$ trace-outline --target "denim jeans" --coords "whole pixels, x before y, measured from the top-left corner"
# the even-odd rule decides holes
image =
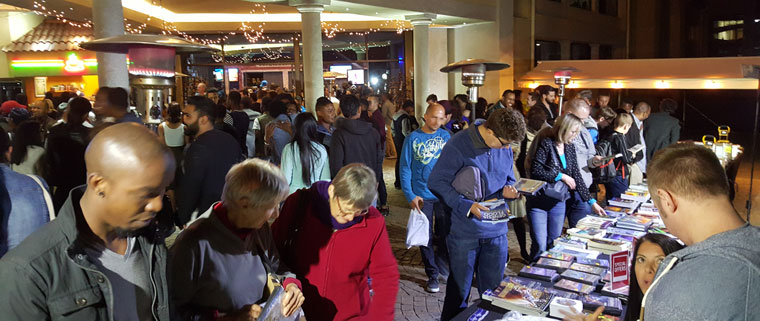
[[[575,191],[571,191],[571,197],[567,200],[565,204],[566,208],[566,215],[570,228],[574,228],[580,220],[587,216],[590,212],[590,207],[587,202],[584,202],[581,197],[579,192]]]
[[[537,260],[542,252],[546,251],[552,244],[554,240],[560,236],[563,228],[565,217],[565,202],[561,202],[557,200],[541,195],[542,196],[529,197],[527,201],[528,215],[531,226],[531,234],[532,242],[530,255],[533,261]]]
[[[437,200],[424,200],[422,210],[430,223],[429,228],[429,232],[430,238],[427,246],[420,246],[422,261],[425,267],[425,272],[429,279],[437,278],[440,275],[447,277],[449,273],[448,253],[445,241],[450,225],[444,211],[444,205]]]
[[[624,179],[620,176],[616,176],[609,182],[605,184],[606,192],[606,199],[609,200],[618,197],[628,189],[629,185],[628,178]]]
[[[508,240],[506,234],[497,237],[480,239],[476,238],[458,238],[450,234],[446,241],[448,247],[450,259],[450,270],[442,312],[441,321],[447,321],[453,318],[467,307],[470,291],[472,284],[473,274],[477,274],[477,288],[481,295],[485,290],[496,288],[502,280],[508,252]]]

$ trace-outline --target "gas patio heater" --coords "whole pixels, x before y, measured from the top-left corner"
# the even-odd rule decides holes
[[[130,82],[130,97],[136,108],[146,124],[157,125],[161,120],[161,111],[177,96],[173,92],[175,76],[175,55],[179,53],[208,52],[219,51],[212,47],[193,42],[177,37],[163,35],[141,34],[126,34],[118,36],[103,38],[80,44],[81,48],[92,51],[118,53],[127,54],[127,59]]]
[[[563,67],[551,71],[554,71],[555,84],[557,84],[559,88],[559,92],[558,93],[559,97],[558,112],[558,116],[562,114],[563,98],[565,94],[565,88],[570,82],[572,72],[577,72],[578,70],[574,68],[570,67]]]
[[[488,71],[497,71],[510,67],[507,63],[493,62],[481,59],[466,59],[461,61],[449,64],[439,70],[446,73],[461,71],[462,73],[462,82],[464,86],[468,88],[469,101],[472,106],[472,119],[475,119],[476,111],[476,107],[478,96],[478,88],[484,84],[486,73]]]

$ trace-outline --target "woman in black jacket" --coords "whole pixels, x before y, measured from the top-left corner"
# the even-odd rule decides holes
[[[531,248],[531,258],[536,261],[540,254],[550,246],[553,240],[560,236],[565,218],[565,201],[572,197],[571,193],[580,193],[581,199],[589,204],[595,213],[603,215],[604,211],[591,196],[582,178],[577,162],[574,146],[571,142],[578,134],[582,127],[582,122],[576,115],[568,114],[557,119],[549,135],[538,142],[536,153],[532,160],[531,167],[531,178],[544,181],[549,185],[563,184],[567,187],[567,191],[558,195],[550,195],[545,193],[535,196],[529,197],[527,202],[528,216],[531,223],[531,236],[533,241]]]

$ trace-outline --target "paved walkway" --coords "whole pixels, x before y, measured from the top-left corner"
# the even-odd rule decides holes
[[[410,210],[402,192],[394,188],[395,175],[394,170],[395,159],[386,159],[384,165],[384,177],[388,192],[388,201],[391,211],[390,217],[385,218],[393,251],[398,262],[400,274],[400,287],[396,304],[396,313],[395,320],[401,321],[406,320],[412,321],[425,320],[439,320],[445,293],[445,284],[441,284],[439,293],[434,294],[426,292],[424,288],[427,281],[419,250],[416,246],[407,250],[405,245],[406,231],[406,226]],[[509,240],[510,248],[510,256],[516,258],[520,257],[516,239],[510,226]],[[504,272],[508,274],[515,274],[524,265],[520,261],[512,260]],[[477,290],[472,288],[471,300],[477,299]]]

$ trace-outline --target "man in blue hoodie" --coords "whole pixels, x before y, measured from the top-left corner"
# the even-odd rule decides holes
[[[513,154],[509,143],[521,141],[525,135],[525,124],[522,115],[513,109],[505,108],[493,112],[483,125],[473,126],[454,135],[445,146],[437,163],[429,176],[428,187],[451,208],[451,229],[446,241],[450,260],[450,271],[441,319],[445,321],[449,320],[467,307],[473,275],[477,273],[477,286],[480,293],[488,289],[496,288],[502,279],[508,251],[507,230],[507,223],[492,223],[480,221],[481,211],[488,209],[475,201],[469,199],[455,190],[452,184],[460,170],[466,167],[475,167],[479,169],[484,200],[495,198],[514,199],[518,197],[518,191],[512,186],[515,182],[513,171]]]
[[[439,292],[438,276],[443,274],[444,278],[448,273],[446,257],[445,236],[447,228],[443,205],[432,192],[428,189],[427,184],[430,173],[437,162],[446,143],[450,138],[450,133],[440,128],[446,121],[444,106],[433,102],[427,109],[424,115],[425,125],[406,136],[400,155],[400,176],[402,189],[406,198],[410,203],[410,207],[424,213],[430,225],[428,246],[419,246],[428,279],[426,291],[433,293]],[[436,252],[433,247],[434,242],[437,248]]]
[[[744,221],[736,212],[729,197],[729,186],[726,174],[714,153],[708,149],[691,144],[674,144],[659,151],[649,163],[647,169],[649,190],[665,224],[671,233],[683,241],[688,247],[669,255],[663,260],[653,281],[642,301],[642,320],[648,321],[665,320],[760,320],[760,262],[760,229]]]

